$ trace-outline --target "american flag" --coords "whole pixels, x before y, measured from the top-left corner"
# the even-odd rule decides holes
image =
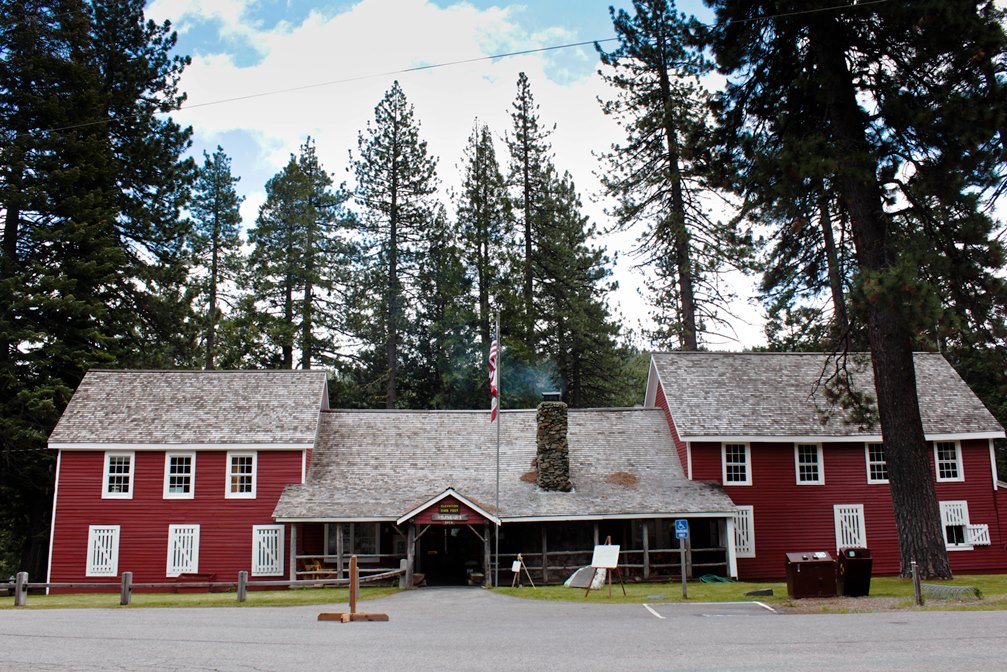
[[[490,419],[491,423],[496,420],[498,412],[499,402],[499,375],[497,363],[498,351],[498,340],[496,326],[491,327],[490,336],[491,341],[488,360],[489,368],[489,379],[491,398],[491,415]]]

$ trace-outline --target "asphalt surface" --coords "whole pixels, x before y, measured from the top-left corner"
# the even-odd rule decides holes
[[[390,622],[317,622],[319,611],[346,611],[345,603],[304,607],[169,609],[0,610],[0,670],[40,671],[115,670],[266,670],[306,672],[319,670],[502,671],[545,670],[549,672],[696,670],[795,670],[856,672],[861,670],[976,671],[1003,669],[1007,654],[1007,612],[897,612],[837,615],[780,615],[756,603],[616,605],[546,602],[518,599],[468,587],[416,590],[361,604],[361,611],[388,613]]]

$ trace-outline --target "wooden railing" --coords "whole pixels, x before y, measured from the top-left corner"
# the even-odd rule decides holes
[[[14,582],[0,583],[0,590],[6,589],[14,598],[14,606],[26,606],[28,593],[33,589],[73,589],[108,590],[119,589],[121,606],[130,604],[133,590],[155,590],[185,588],[213,590],[235,590],[237,602],[246,602],[248,588],[281,587],[289,588],[323,586],[343,587],[351,585],[349,578],[315,578],[303,580],[249,580],[249,571],[239,571],[237,581],[189,581],[183,580],[168,582],[133,582],[133,572],[122,572],[118,582],[30,582],[27,572],[18,573]],[[392,579],[398,577],[399,588],[405,588],[406,571],[405,560],[402,560],[398,569],[388,569],[360,578],[360,583],[372,583]]]
[[[648,581],[682,577],[681,555],[680,549],[631,549],[619,551],[619,567],[625,579]],[[578,568],[591,565],[593,550],[577,551],[547,551],[543,563],[543,554],[539,552],[520,553],[525,565],[534,579],[544,584],[562,582]],[[685,576],[693,576],[719,571],[726,572],[727,566],[726,548],[722,547],[691,548],[686,555]],[[518,554],[501,554],[499,560],[499,585],[508,585],[510,578],[510,569]]]

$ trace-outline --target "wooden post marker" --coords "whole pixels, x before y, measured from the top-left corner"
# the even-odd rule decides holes
[[[337,621],[343,623],[358,621],[389,621],[388,615],[383,613],[360,613],[356,611],[359,588],[359,572],[357,562],[357,555],[352,555],[350,561],[349,612],[323,612],[318,615],[318,621]]]
[[[525,573],[532,588],[536,587],[529,572],[523,560],[522,554],[519,553],[516,560],[512,564],[512,574],[513,572],[512,588],[516,587],[518,583],[522,569]]]

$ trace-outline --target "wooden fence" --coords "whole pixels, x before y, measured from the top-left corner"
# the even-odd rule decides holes
[[[120,597],[120,605],[130,605],[133,590],[190,589],[205,589],[210,592],[216,589],[222,591],[235,590],[237,602],[246,602],[248,588],[283,587],[287,588],[328,586],[337,587],[350,586],[350,578],[318,578],[291,580],[249,580],[249,571],[240,571],[236,582],[204,581],[144,582],[133,583],[133,572],[123,572],[118,582],[30,582],[27,572],[19,572],[14,582],[0,583],[0,590],[6,589],[14,598],[14,607],[27,606],[28,592],[33,589],[119,589]],[[398,576],[399,588],[406,588],[406,562],[402,559],[399,569],[376,573],[360,578],[360,583],[371,583],[392,579]]]

